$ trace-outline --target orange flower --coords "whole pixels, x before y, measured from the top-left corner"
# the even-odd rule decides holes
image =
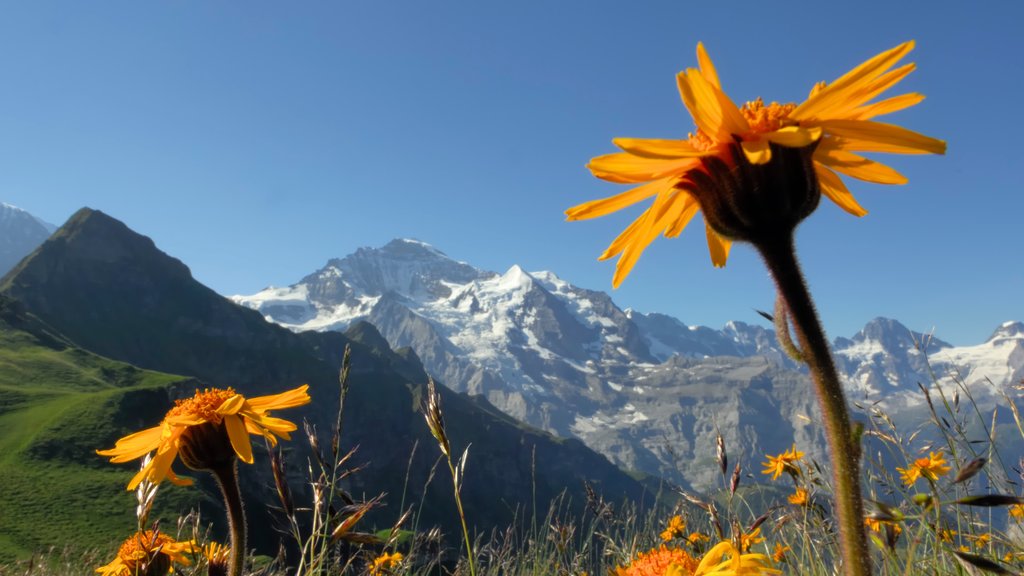
[[[924,99],[921,94],[905,94],[874,102],[875,98],[894,86],[915,68],[913,63],[892,69],[915,45],[909,41],[872,58],[827,85],[819,82],[802,104],[765,103],[759,98],[739,107],[723,92],[716,69],[701,43],[696,47],[699,70],[691,68],[677,75],[678,90],[698,129],[685,140],[618,138],[612,140],[623,152],[596,157],[587,166],[596,177],[612,182],[642,185],[611,197],[587,202],[566,210],[569,221],[601,217],[650,198],[655,200],[600,256],[601,260],[619,256],[612,284],[617,288],[629,273],[647,246],[660,234],[670,238],[678,236],[700,209],[705,212],[706,236],[713,265],[725,266],[732,240],[747,239],[718,220],[708,223],[712,203],[726,201],[715,197],[721,190],[711,184],[717,173],[727,173],[742,162],[759,167],[771,162],[774,154],[785,156],[787,150],[807,150],[814,187],[850,214],[863,217],[867,212],[853,197],[836,173],[879,184],[904,184],[907,179],[890,167],[860,156],[860,152],[882,152],[904,154],[945,153],[945,143],[890,124],[875,122],[874,118],[915,105]],[[806,217],[817,205],[816,198],[799,217]],[[773,198],[760,198],[760,202],[771,203]]]
[[[131,491],[144,479],[157,484],[165,478],[177,484],[191,484],[190,480],[178,478],[170,468],[180,451],[186,451],[181,456],[201,460],[211,457],[203,453],[206,444],[220,443],[225,447],[213,457],[233,456],[231,451],[246,463],[253,463],[251,444],[247,434],[262,434],[272,445],[276,444],[275,436],[287,439],[296,426],[291,422],[269,416],[269,411],[300,406],[310,403],[307,384],[280,394],[248,399],[231,389],[208,389],[202,392],[197,390],[192,398],[177,400],[160,425],[120,438],[113,449],[97,451],[98,455],[109,456],[111,462],[120,463],[137,459],[155,450],[153,459],[135,475],[126,488]],[[194,454],[203,454],[198,459]]]
[[[399,565],[403,559],[403,555],[397,551],[393,553],[385,553],[374,559],[369,572],[370,576],[381,576],[387,574],[391,574],[393,569]]]
[[[775,543],[774,549],[772,557],[773,561],[777,564],[782,562],[785,558],[787,552],[792,551],[790,546],[783,545],[780,543]]]
[[[897,467],[896,469],[900,474],[906,486],[912,486],[921,476],[933,482],[937,480],[939,476],[943,475],[949,472],[951,468],[946,462],[941,451],[939,452],[930,452],[929,456],[916,459],[911,465],[904,469]]]
[[[788,496],[787,499],[791,504],[798,506],[805,506],[809,503],[809,499],[808,492],[805,488],[799,487],[795,489],[794,494]]]
[[[762,554],[742,554],[729,542],[719,542],[698,561],[682,549],[663,546],[641,554],[625,567],[618,567],[612,572],[613,576],[732,576],[745,575],[756,576],[782,573],[780,571],[769,567],[769,558]]]
[[[661,539],[668,542],[674,538],[683,536],[685,533],[686,524],[680,515],[675,515],[670,520],[664,531],[660,535]]]
[[[162,576],[171,572],[172,564],[190,565],[190,560],[183,554],[193,548],[194,542],[177,542],[171,536],[152,530],[147,530],[133,535],[122,543],[114,560],[108,564],[95,570],[103,576]]]
[[[789,471],[792,473],[799,473],[798,469],[793,465],[804,456],[804,453],[796,450],[794,443],[791,450],[775,456],[765,455],[769,459],[761,464],[766,468],[761,473],[772,475],[772,480],[776,480],[780,476],[783,471]]]

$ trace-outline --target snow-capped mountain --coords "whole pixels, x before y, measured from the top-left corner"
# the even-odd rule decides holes
[[[344,258],[330,260],[327,265],[288,288],[269,288],[250,296],[235,296],[234,301],[262,312],[266,318],[295,330],[343,330],[358,319],[374,323],[393,347],[412,347],[432,375],[457,390],[480,394],[508,414],[564,437],[576,436],[620,465],[698,485],[714,481],[712,437],[721,429],[731,446],[743,446],[749,456],[781,450],[793,442],[820,447],[820,430],[813,425],[815,408],[806,375],[779,350],[772,329],[732,321],[720,330],[686,324],[668,315],[619,309],[606,293],[578,288],[549,272],[528,272],[514,265],[501,275],[454,260],[425,243],[402,238],[377,249],[363,248]],[[959,348],[910,330],[895,321],[878,318],[850,339],[838,338],[833,347],[851,397],[886,401],[897,407],[918,402],[917,382],[930,383],[932,372],[944,379],[955,367],[968,384],[978,384],[993,392],[1019,380],[1024,370],[1024,324],[1006,323],[983,345]]]
[[[6,203],[0,203],[0,276],[4,275],[20,261],[41,244],[56,230],[56,226],[43,221],[24,210]]]

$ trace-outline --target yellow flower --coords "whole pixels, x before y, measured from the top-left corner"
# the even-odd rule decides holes
[[[893,531],[894,535],[898,535],[902,532],[902,528],[900,524],[895,522],[870,518],[865,518],[864,523],[868,528],[874,532],[878,533],[882,531],[882,529],[887,527]]]
[[[385,553],[375,558],[370,568],[370,576],[379,576],[390,573],[403,560],[403,555],[397,551],[391,554]]]
[[[1015,519],[1019,522],[1024,520],[1024,505],[1020,504],[1015,504],[1009,507],[1009,513],[1011,517]]]
[[[798,506],[806,506],[809,502],[809,498],[808,493],[806,489],[801,487],[797,487],[794,494],[788,496],[787,499],[791,504]]]
[[[661,539],[668,542],[674,538],[683,536],[686,527],[685,522],[680,515],[675,515],[670,520],[665,530],[660,535]]]
[[[206,559],[208,576],[224,576],[228,575],[231,550],[229,547],[211,541],[202,548],[202,555]]]
[[[178,478],[171,469],[171,465],[181,450],[183,458],[204,460],[194,455],[202,452],[204,443],[222,443],[229,456],[235,454],[246,463],[253,463],[251,444],[247,434],[262,434],[272,445],[276,444],[276,436],[287,439],[296,426],[291,422],[269,416],[269,411],[300,406],[310,403],[307,384],[280,394],[247,399],[232,389],[208,389],[202,392],[197,390],[192,398],[177,400],[160,425],[120,438],[113,449],[97,451],[98,455],[109,456],[111,462],[120,463],[139,458],[155,450],[153,459],[135,475],[126,488],[131,491],[144,479],[157,484],[165,478],[177,484],[191,484],[190,480]]]
[[[773,556],[772,554],[773,561],[777,564],[782,562],[785,558],[787,552],[791,551],[791,547],[783,545],[780,543],[776,543],[774,547]]]
[[[783,471],[788,469],[792,472],[798,472],[793,464],[801,459],[804,455],[804,453],[796,450],[794,443],[792,448],[788,451],[775,456],[765,455],[769,460],[761,464],[766,468],[761,473],[772,475],[772,480],[776,480],[780,476]]]
[[[698,129],[685,140],[618,138],[612,140],[623,152],[596,157],[587,166],[596,177],[612,182],[642,185],[613,196],[580,204],[566,211],[569,221],[600,217],[653,197],[653,203],[600,255],[601,260],[619,256],[612,286],[619,287],[646,248],[660,233],[670,238],[678,236],[699,210],[705,211],[706,237],[714,266],[725,266],[732,240],[747,239],[723,221],[713,218],[713,204],[729,201],[718,197],[722,187],[714,186],[714,178],[744,163],[756,167],[769,163],[774,155],[787,156],[787,150],[805,150],[809,178],[817,180],[814,187],[853,216],[866,215],[836,173],[880,184],[904,184],[907,179],[894,169],[861,156],[860,152],[881,152],[902,154],[945,153],[945,143],[890,124],[875,122],[874,118],[915,105],[924,99],[921,94],[909,93],[870,103],[916,68],[912,63],[892,69],[915,45],[909,41],[870,59],[829,84],[818,83],[803,104],[766,104],[759,98],[738,108],[722,89],[717,72],[701,43],[697,46],[698,69],[690,68],[676,76],[680,94]],[[800,219],[810,214],[817,205],[817,196],[798,214]]]
[[[921,476],[933,482],[940,476],[949,472],[951,467],[947,465],[945,460],[941,451],[939,452],[930,452],[929,456],[917,459],[906,468],[896,468],[903,480],[906,486],[912,486]]]
[[[954,536],[957,536],[957,531],[950,529],[941,529],[939,532],[939,537],[941,541],[949,544],[953,543]]]
[[[747,552],[752,545],[760,543],[764,541],[764,538],[760,536],[760,527],[749,533],[745,533],[740,536],[740,548],[742,552]]]
[[[775,574],[781,574],[779,570],[771,568],[769,558],[762,554],[740,554],[730,542],[720,542],[705,554],[699,561],[680,548],[670,548],[663,545],[659,548],[640,554],[626,566],[617,568],[612,572],[613,576],[730,576],[748,575],[753,576]]]
[[[122,543],[114,560],[95,570],[103,576],[163,576],[171,572],[172,564],[190,565],[190,560],[183,554],[195,545],[191,542],[177,542],[171,536],[152,530],[147,530],[133,535]]]
[[[699,532],[692,532],[687,538],[688,543],[695,546],[701,543],[709,542],[711,537]]]
[[[968,538],[974,541],[974,545],[976,549],[980,549],[986,547],[989,543],[991,541],[992,537],[990,533],[984,533],[977,536],[969,536]]]

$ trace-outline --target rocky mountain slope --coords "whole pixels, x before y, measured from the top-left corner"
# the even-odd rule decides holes
[[[516,265],[499,274],[453,260],[429,244],[402,238],[379,248],[362,248],[347,257],[329,261],[324,267],[288,287],[270,289],[232,299],[293,330],[339,330],[360,319],[373,323],[394,347],[409,346],[421,357],[427,370],[453,388],[481,395],[508,414],[564,437],[577,437],[621,465],[700,485],[712,480],[707,470],[714,430],[722,430],[731,444],[752,455],[781,451],[795,440],[810,448],[821,433],[808,423],[814,420],[806,376],[778,349],[772,329],[733,321],[720,330],[688,325],[671,316],[619,309],[606,293],[578,288],[550,272],[528,272]],[[894,320],[877,318],[854,337],[836,339],[834,348],[851,397],[885,401],[894,409],[919,403],[917,382],[931,382],[932,372],[948,383],[948,374],[955,369],[985,396],[1024,377],[1024,340],[1019,323],[1005,323],[988,342],[974,347],[957,347],[906,328]]]

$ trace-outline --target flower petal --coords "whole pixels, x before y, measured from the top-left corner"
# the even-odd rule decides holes
[[[868,120],[874,117],[891,113],[916,105],[925,99],[924,95],[917,93],[907,93],[855,109],[849,116],[849,119],[858,120]]]
[[[761,134],[762,138],[779,145],[796,148],[807,146],[819,140],[822,135],[822,128],[814,126],[810,127],[788,126],[775,131]]]
[[[741,147],[748,161],[752,164],[767,164],[771,159],[770,141],[758,139],[758,140],[745,141],[741,142]]]
[[[646,199],[657,194],[671,184],[674,178],[656,180],[610,197],[591,201],[578,205],[566,210],[567,220],[574,221],[588,219],[606,215]]]
[[[857,89],[890,68],[914,48],[914,41],[909,41],[879,54],[856,67],[810,97],[793,111],[789,117],[794,120],[805,120],[820,117],[826,117],[831,107],[843,105]]]
[[[172,463],[177,455],[177,450],[176,445],[163,452],[157,452],[149,464],[138,472],[129,483],[127,487],[128,492],[134,490],[144,478],[154,483],[158,483],[163,480],[169,470]]]
[[[699,165],[699,159],[693,158],[669,159],[659,159],[645,158],[627,153],[615,153],[594,158],[587,166],[595,177],[614,182],[625,183],[636,183],[645,182],[672,175],[680,175]]]
[[[118,440],[114,448],[106,450],[96,450],[98,455],[111,457],[111,463],[122,463],[139,458],[157,449],[160,443],[163,426],[161,425],[128,435]]]
[[[246,400],[244,396],[240,394],[235,394],[222,402],[220,406],[214,411],[218,414],[223,416],[236,414],[244,408],[246,403]]]
[[[616,138],[612,142],[623,150],[636,156],[648,158],[668,159],[704,156],[710,154],[696,149],[690,144],[688,140],[658,139]]]
[[[709,136],[718,142],[731,142],[733,135],[740,135],[749,132],[749,124],[736,105],[722,92],[711,84],[696,70],[692,68],[677,75],[677,83],[684,102],[693,117],[695,124]]]
[[[711,85],[720,90],[721,88],[717,72],[711,60],[706,51],[702,42],[698,42],[697,49],[697,56],[700,71],[702,75]]]
[[[707,242],[711,259],[714,267],[725,267],[731,247],[732,241],[723,237],[713,230],[705,220]]]
[[[919,154],[925,153],[944,154],[947,146],[944,141],[932,138],[895,125],[871,121],[851,120],[824,120],[817,123],[829,134],[848,140],[858,141],[862,147],[842,146],[849,151],[854,150]]]
[[[689,193],[682,191],[669,189],[660,193],[651,207],[643,216],[644,220],[635,232],[630,242],[625,245],[621,256],[616,265],[616,269],[613,278],[613,287],[617,288],[630,272],[647,246],[678,217],[691,197]]]
[[[907,183],[907,178],[891,167],[882,164],[853,153],[838,149],[822,147],[814,152],[814,160],[836,171],[858,179],[881,184],[903,184]]]
[[[245,426],[241,417],[237,415],[229,415],[224,417],[224,423],[228,433],[229,438],[234,449],[240,460],[249,464],[253,463],[252,447]]]
[[[296,407],[309,404],[311,399],[308,393],[309,385],[305,384],[298,387],[279,394],[252,398],[248,400],[249,406],[258,411],[276,410]]]
[[[822,193],[844,210],[855,216],[862,217],[868,213],[854,198],[843,183],[839,176],[821,164],[816,162],[815,167]]]
[[[853,111],[894,86],[916,68],[915,63],[909,63],[903,66],[889,71],[859,85],[856,90],[850,90],[846,97],[840,102],[838,102],[818,117],[840,118],[851,119]]]
[[[599,262],[620,255],[625,248],[636,236],[643,225],[647,215],[652,210],[649,206],[645,211],[628,226],[624,231],[620,233],[598,258]]]
[[[678,237],[699,210],[700,206],[696,199],[692,195],[687,192],[687,197],[680,202],[680,206],[679,213],[664,232],[664,237],[669,238]]]

